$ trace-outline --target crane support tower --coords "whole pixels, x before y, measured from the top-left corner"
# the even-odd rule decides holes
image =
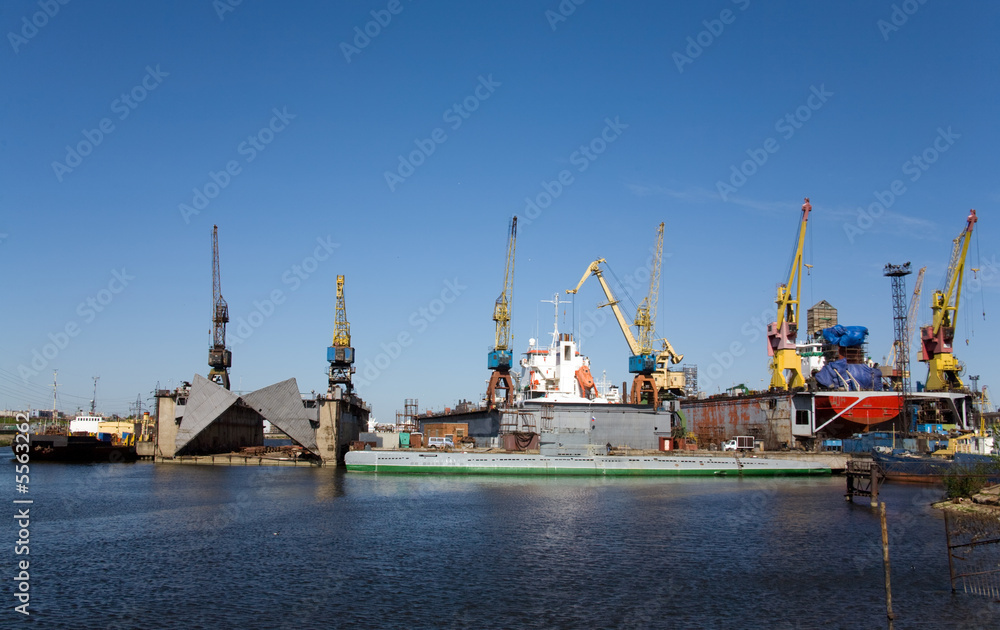
[[[976,210],[972,209],[967,218],[967,225],[953,243],[953,249],[943,288],[934,292],[931,300],[932,324],[921,329],[921,361],[928,363],[928,373],[925,389],[929,391],[946,391],[963,390],[965,387],[959,376],[964,368],[955,358],[953,352],[953,341],[961,293],[966,256],[974,226],[977,221]]]
[[[922,286],[924,277],[927,268],[926,266],[919,269],[914,288],[906,315],[906,338],[908,346],[913,339],[916,331],[916,325],[921,299]],[[885,363],[886,367],[892,370],[890,378],[894,381],[902,376],[895,371],[899,349],[899,342],[894,340],[887,359]]]
[[[632,354],[629,358],[629,372],[635,374],[631,391],[630,402],[634,404],[648,403],[656,407],[665,396],[679,396],[684,394],[685,378],[684,372],[673,372],[666,369],[669,363],[680,363],[684,357],[676,353],[668,340],[661,339],[663,351],[654,351],[655,326],[659,288],[660,269],[662,262],[663,222],[658,227],[657,240],[653,255],[649,293],[639,305],[632,325],[637,327],[638,339],[633,334],[628,322],[618,305],[619,301],[614,295],[604,276],[601,266],[607,260],[600,258],[591,263],[574,289],[567,290],[567,294],[576,294],[590,275],[597,277],[608,301],[599,307],[610,306],[620,327]]]
[[[511,219],[502,293],[495,302],[493,317],[496,327],[494,348],[488,355],[488,367],[492,372],[489,380],[486,395],[488,409],[494,409],[499,401],[505,408],[512,406],[515,388],[510,371],[512,363],[512,342],[510,330],[511,310],[513,295],[517,217]]]
[[[910,261],[902,265],[887,264],[884,269],[884,276],[891,278],[894,327],[894,362],[891,366],[894,373],[899,375],[898,384],[900,411],[899,419],[904,432],[910,431],[910,424],[908,420],[908,401],[910,389],[910,370],[909,366],[910,354],[910,331],[907,320],[909,315],[905,299],[905,277],[911,273]]]
[[[217,224],[213,228],[212,240],[213,272],[213,334],[212,345],[209,351],[209,379],[227,390],[230,389],[229,369],[232,364],[232,353],[226,346],[226,324],[229,320],[228,306],[221,293],[220,267]]]
[[[785,390],[805,387],[805,381],[802,373],[801,358],[797,351],[797,331],[798,327],[802,271],[802,259],[808,218],[812,208],[809,198],[805,198],[801,209],[802,213],[796,247],[787,282],[778,286],[776,301],[777,307],[776,322],[769,324],[767,334],[768,354],[771,359],[771,388]]]
[[[345,275],[338,275],[336,281],[336,302],[335,323],[332,343],[327,352],[327,359],[329,363],[329,375],[328,396],[332,397],[335,387],[341,386],[349,395],[353,390],[352,375],[355,371],[354,363],[355,359],[354,349],[351,345],[350,326],[346,316],[346,308],[344,294]]]

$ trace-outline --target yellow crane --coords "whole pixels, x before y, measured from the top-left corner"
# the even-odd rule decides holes
[[[670,372],[667,368],[668,363],[679,363],[684,357],[676,353],[668,340],[661,339],[663,351],[654,353],[655,326],[659,289],[660,268],[662,264],[663,222],[658,227],[657,239],[652,262],[649,294],[643,300],[639,306],[632,324],[638,329],[638,340],[632,332],[630,326],[619,306],[619,302],[605,279],[601,267],[607,260],[600,258],[591,263],[574,289],[567,290],[567,294],[576,294],[590,275],[597,277],[608,301],[599,307],[610,306],[620,327],[632,354],[629,359],[629,372],[635,374],[630,401],[636,405],[644,401],[657,407],[664,394],[683,395],[685,381],[683,372]]]
[[[921,295],[923,280],[927,267],[925,266],[920,269],[917,276],[914,289],[908,309],[906,323],[907,329],[906,334],[911,343],[916,329],[916,323],[921,299]],[[888,359],[885,365],[892,368],[896,365],[896,361],[899,349],[897,341],[894,341],[891,348]],[[902,377],[903,376],[894,374],[894,376]]]
[[[928,373],[925,389],[929,391],[956,390],[965,389],[959,375],[963,368],[953,355],[953,341],[963,279],[966,255],[977,218],[976,212],[973,208],[967,218],[967,225],[953,243],[953,248],[943,289],[935,291],[931,299],[932,324],[921,329],[921,361],[928,363]]]
[[[345,276],[339,274],[336,279],[336,300],[335,321],[332,345],[328,348],[327,359],[330,364],[328,393],[332,394],[335,386],[342,386],[349,395],[352,391],[352,375],[355,370],[354,364],[355,358],[354,349],[351,345],[350,325],[346,316],[346,306],[344,292]]]
[[[649,293],[642,301],[638,307],[634,323],[639,333],[639,341],[640,353],[651,353],[655,333],[656,312],[658,303],[660,268],[660,262],[662,258],[662,250],[664,223],[661,222],[658,227],[656,243],[650,273]]]
[[[500,400],[505,408],[512,406],[515,388],[510,373],[512,361],[510,325],[513,294],[517,216],[513,216],[510,226],[503,289],[495,304],[493,316],[496,327],[494,348],[488,355],[488,368],[492,370],[486,393],[487,407],[493,409]]]
[[[776,302],[777,306],[776,322],[768,324],[768,353],[771,358],[771,388],[787,390],[805,386],[800,357],[797,351],[797,334],[800,306],[802,256],[809,213],[812,208],[808,198],[804,200],[797,244],[787,282],[778,287]]]

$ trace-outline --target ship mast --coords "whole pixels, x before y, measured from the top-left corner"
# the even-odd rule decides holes
[[[566,303],[564,302],[560,302],[558,293],[556,293],[553,300],[540,300],[544,303],[554,303],[554,323],[552,335],[552,340],[550,345],[550,349],[556,348],[558,344],[559,338],[558,320],[559,314],[559,307],[560,303]]]
[[[53,395],[52,416],[53,424],[54,426],[57,415],[56,407],[57,403],[57,374],[58,370],[53,370]]]
[[[96,398],[97,384],[100,377],[96,376],[92,377],[94,384],[94,392],[93,397],[91,401],[91,407],[90,412],[91,416],[96,415]]]

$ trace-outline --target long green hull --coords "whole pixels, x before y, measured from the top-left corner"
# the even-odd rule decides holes
[[[347,472],[403,474],[578,476],[777,476],[830,475],[831,468],[806,462],[761,458],[729,458],[682,456],[654,456],[636,457],[618,456],[596,457],[550,457],[523,454],[433,453],[398,451],[351,451],[346,458]]]
[[[804,470],[787,470],[783,469],[738,471],[662,470],[643,470],[639,469],[613,470],[592,468],[588,469],[556,469],[541,467],[461,467],[441,466],[437,467],[421,466],[400,466],[348,465],[346,471],[391,474],[440,474],[463,475],[528,475],[551,476],[725,476],[778,476],[831,475],[831,468],[815,468]]]

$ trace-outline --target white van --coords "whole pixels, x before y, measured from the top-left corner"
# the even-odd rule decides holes
[[[445,447],[454,448],[454,444],[452,438],[448,437],[429,437],[428,440],[428,444],[427,444],[429,448],[443,448]]]

